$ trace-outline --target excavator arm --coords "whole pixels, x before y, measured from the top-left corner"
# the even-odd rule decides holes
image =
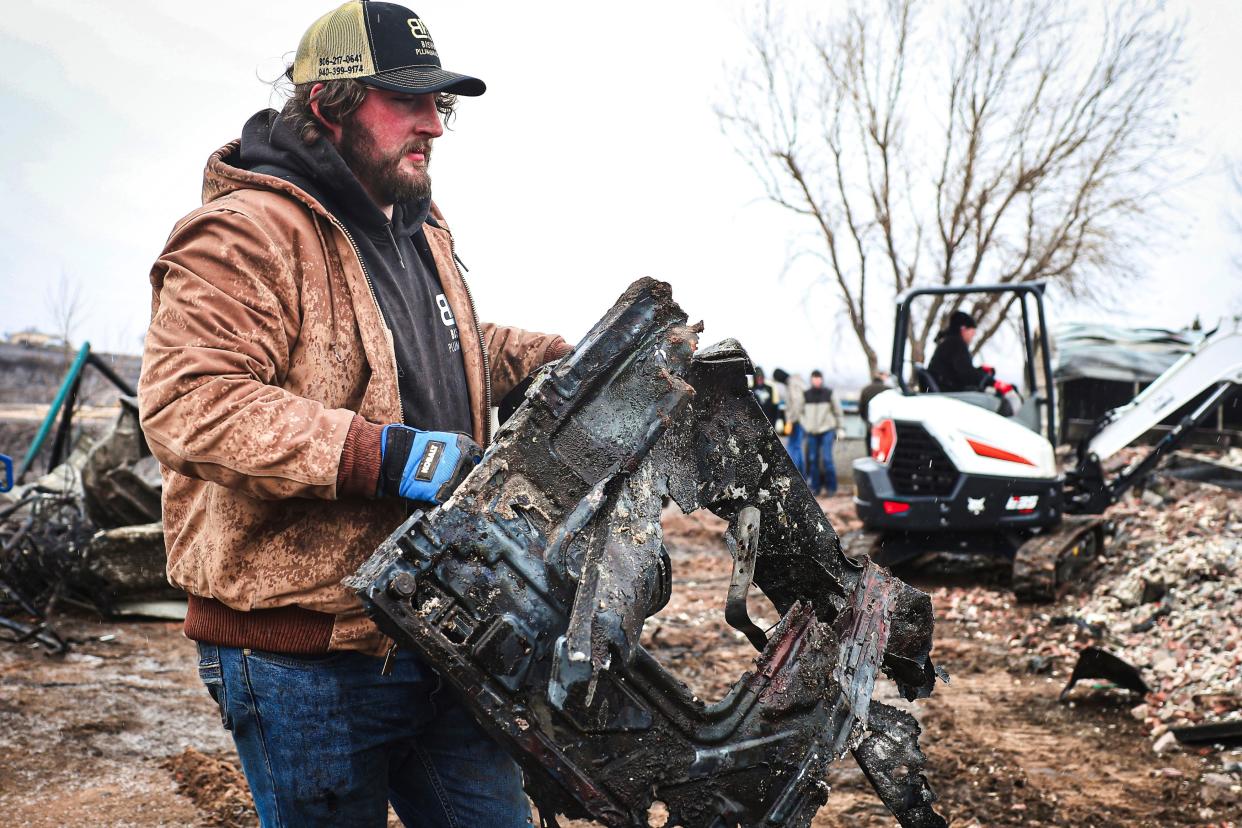
[[[1066,511],[1081,514],[1099,514],[1145,477],[1199,425],[1242,387],[1242,325],[1235,319],[1231,328],[1218,328],[1174,364],[1130,402],[1109,412],[1096,423],[1091,433],[1079,444],[1077,466],[1067,474]],[[1175,411],[1206,393],[1206,397],[1188,413],[1146,454],[1112,477],[1105,477],[1103,464]]]

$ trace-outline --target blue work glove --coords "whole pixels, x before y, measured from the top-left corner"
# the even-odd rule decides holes
[[[398,496],[414,501],[440,504],[447,500],[483,456],[481,449],[469,436],[456,432],[424,431],[397,424],[384,426],[381,433],[381,459],[378,495],[383,496]]]

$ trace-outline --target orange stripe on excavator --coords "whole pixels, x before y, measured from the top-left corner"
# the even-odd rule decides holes
[[[1036,464],[1021,456],[987,444],[967,438],[967,442],[977,455],[1001,460],[1033,466]]]

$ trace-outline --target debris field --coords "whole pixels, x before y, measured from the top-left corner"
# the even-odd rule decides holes
[[[385,632],[422,653],[464,697],[482,726],[519,760],[543,824],[704,828],[720,825],[937,827],[945,825],[1237,826],[1242,790],[1242,450],[1185,454],[1109,510],[1093,530],[1110,536],[1103,552],[1049,605],[1020,605],[1008,561],[924,553],[897,574],[841,551],[836,538],[860,525],[849,495],[815,500],[747,388],[750,359],[733,339],[699,350],[697,333],[662,282],[636,281],[570,357],[540,372],[480,466],[441,509],[413,513],[348,581]],[[143,442],[131,402],[101,439],[84,441],[44,477],[0,497],[0,811],[7,825],[253,825],[255,815],[220,716],[195,674],[195,647],[173,623],[116,620],[124,615],[175,619],[183,604],[164,582],[158,468]]]
[[[1087,589],[1048,607],[1017,606],[1003,584],[987,584],[973,576],[927,585],[938,616],[934,654],[951,675],[951,683],[917,705],[929,778],[953,826],[1237,826],[1242,799],[1242,754],[1235,750],[1175,745],[1158,754],[1152,744],[1160,709],[1160,670],[1142,669],[1155,691],[1145,700],[1084,682],[1063,702],[1058,699],[1085,639],[1078,625],[1053,622],[1059,617],[1080,615],[1083,604],[1102,596],[1156,548],[1144,549],[1158,521],[1194,515],[1204,502],[1236,504],[1236,495],[1211,487],[1158,480],[1148,491],[1161,492],[1159,505],[1150,497],[1129,499],[1112,510],[1119,522],[1118,539]],[[174,622],[105,622],[70,614],[54,619],[72,647],[67,656],[50,657],[38,645],[0,646],[0,809],[8,826],[256,825],[227,735],[195,672],[196,653]],[[662,519],[677,586],[669,605],[645,624],[642,644],[703,698],[715,698],[754,658],[753,646],[723,620],[723,594],[732,570],[721,521],[699,512],[686,517],[673,509]],[[856,767],[839,762],[828,777],[834,791],[813,822],[814,827],[895,825]],[[849,531],[855,518],[848,495],[821,501],[833,525]],[[761,626],[775,622],[775,610],[752,591],[750,614]],[[1193,698],[1186,710],[1201,716]],[[1138,649],[1117,652],[1137,659]]]

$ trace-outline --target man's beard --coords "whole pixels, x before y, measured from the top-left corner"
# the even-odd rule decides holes
[[[345,162],[368,191],[385,205],[427,198],[431,196],[431,180],[426,168],[430,158],[431,147],[429,141],[413,141],[391,155],[381,155],[370,132],[358,126],[352,117],[343,120],[341,138],[337,148]],[[400,164],[408,152],[421,152],[424,156],[424,165],[410,173],[402,170]]]

